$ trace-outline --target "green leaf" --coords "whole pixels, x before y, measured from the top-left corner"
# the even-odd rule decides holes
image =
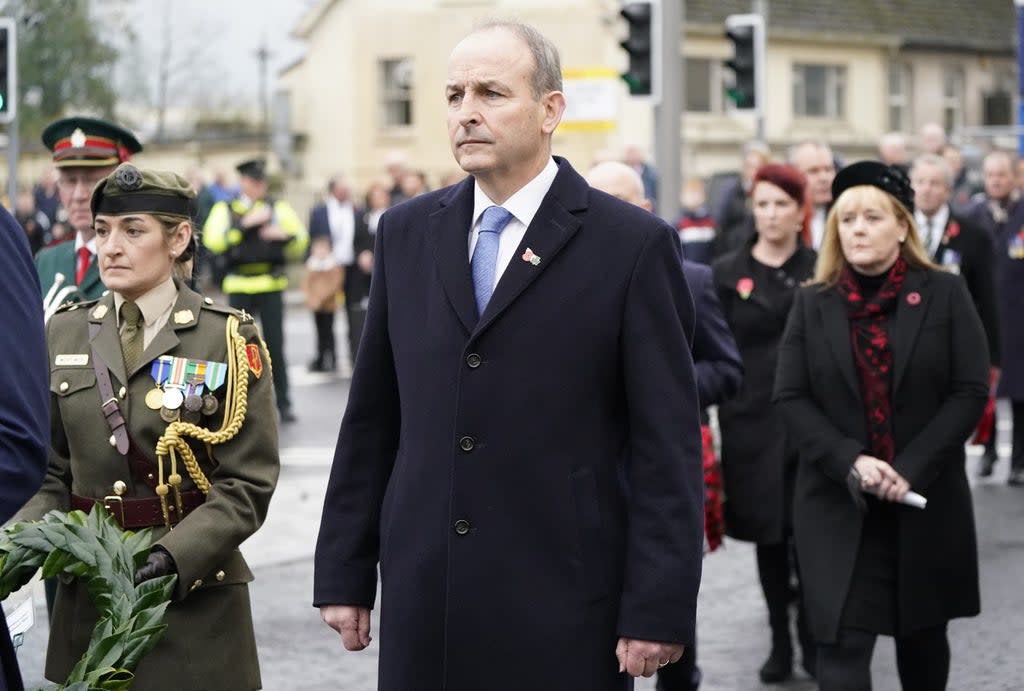
[[[108,672],[95,683],[93,688],[105,691],[123,691],[130,688],[135,675],[126,669],[117,669]]]
[[[53,577],[62,573],[66,567],[75,562],[74,557],[68,553],[62,550],[55,550],[47,556],[42,566],[42,572],[41,577],[45,579]]]

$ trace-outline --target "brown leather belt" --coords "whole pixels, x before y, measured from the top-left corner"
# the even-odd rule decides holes
[[[71,510],[79,510],[89,513],[97,503],[102,504],[124,529],[134,530],[165,525],[159,497],[145,498],[125,498],[114,496],[108,496],[103,499],[95,499],[71,494]],[[168,507],[172,525],[176,524],[205,502],[205,495],[197,490],[188,490],[181,493],[183,513],[179,517],[173,495],[168,495]]]

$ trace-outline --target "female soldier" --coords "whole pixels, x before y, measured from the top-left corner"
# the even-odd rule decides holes
[[[97,301],[68,307],[54,315],[48,326],[51,400],[51,450],[47,479],[15,520],[36,520],[52,509],[89,511],[100,501],[126,530],[154,529],[155,546],[135,581],[177,572],[178,585],[164,621],[169,625],[155,649],[136,668],[136,685],[147,690],[194,689],[222,690],[257,689],[261,686],[247,584],[253,577],[237,547],[260,527],[277,481],[279,462],[269,363],[258,332],[248,316],[203,298],[185,286],[195,247],[190,211],[194,193],[186,180],[172,173],[139,170],[126,162],[98,184],[91,199],[102,280],[111,291]],[[63,580],[58,589],[47,652],[46,678],[63,682],[87,647],[97,616],[85,587],[78,580]]]
[[[938,691],[946,688],[950,657],[946,621],[979,613],[978,565],[971,495],[965,472],[964,445],[986,403],[988,378],[987,347],[982,325],[962,279],[933,266],[919,239],[913,218],[914,196],[907,178],[899,169],[866,160],[843,169],[831,184],[835,202],[829,214],[814,284],[799,290],[780,348],[774,396],[800,453],[794,500],[794,529],[809,620],[818,645],[817,676],[821,691],[870,691],[870,661],[878,634],[894,636],[899,676],[904,690]],[[904,506],[900,503],[911,489],[927,497],[927,507]]]
[[[714,265],[716,288],[745,366],[744,382],[738,395],[720,406],[726,533],[732,537],[756,543],[758,572],[768,611],[772,637],[771,652],[758,673],[763,683],[778,683],[791,677],[793,655],[790,628],[791,576],[791,498],[796,459],[771,400],[778,346],[797,287],[812,275],[816,254],[799,240],[807,234],[803,175],[795,168],[782,164],[766,164],[756,171],[750,191],[756,234],[750,243],[720,258]],[[803,666],[813,676],[815,648],[800,616],[798,620]]]

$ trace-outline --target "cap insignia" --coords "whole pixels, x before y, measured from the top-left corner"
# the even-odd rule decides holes
[[[73,148],[81,148],[85,146],[87,142],[87,137],[81,128],[76,128],[69,139]]]
[[[142,184],[142,177],[138,170],[133,166],[129,165],[122,165],[115,173],[115,182],[122,191],[128,192],[138,189]]]

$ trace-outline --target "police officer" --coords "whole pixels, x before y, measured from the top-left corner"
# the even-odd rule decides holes
[[[47,317],[61,304],[67,301],[78,301],[98,298],[104,290],[98,270],[92,216],[89,206],[91,194],[97,182],[109,175],[119,163],[129,160],[131,155],[140,151],[142,146],[131,132],[110,122],[86,117],[70,117],[53,122],[42,132],[42,142],[53,154],[53,160],[58,172],[58,194],[74,234],[74,240],[41,250],[35,258]]]
[[[232,306],[259,316],[269,352],[274,363],[273,378],[281,422],[294,422],[290,398],[284,349],[283,320],[283,294],[288,285],[285,265],[288,260],[298,260],[302,258],[308,244],[308,234],[301,220],[288,202],[269,196],[264,159],[252,159],[239,164],[239,196],[231,201],[217,203],[211,210],[203,229],[203,243],[207,250],[218,256],[224,274],[222,289]]]
[[[237,546],[261,526],[277,481],[279,461],[269,362],[256,327],[245,314],[202,297],[186,287],[195,247],[190,215],[194,193],[186,180],[174,174],[139,169],[124,163],[98,185],[92,196],[100,274],[110,292],[98,300],[63,307],[48,324],[51,404],[50,466],[42,488],[16,516],[16,520],[36,520],[52,509],[90,509],[101,501],[126,530],[153,528],[155,547],[135,576],[136,582],[176,572],[179,579],[165,621],[169,626],[157,645],[136,667],[136,687],[157,691],[182,688],[233,691],[261,688],[247,583],[253,578]],[[45,676],[63,682],[88,645],[97,615],[84,585],[76,580],[61,581],[50,631]],[[215,640],[218,654],[209,654]]]

